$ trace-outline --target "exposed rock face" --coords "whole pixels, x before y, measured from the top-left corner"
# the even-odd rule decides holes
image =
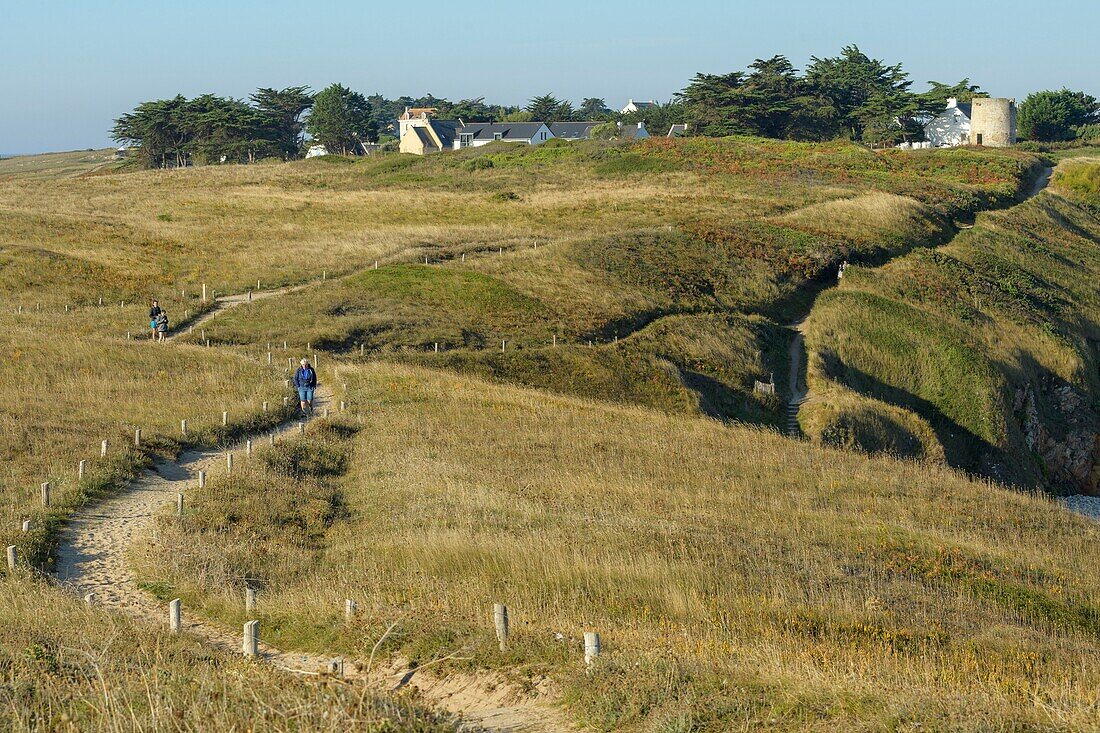
[[[1057,488],[1065,489],[1069,493],[1100,495],[1100,415],[1088,402],[1085,396],[1069,384],[1048,377],[1041,382],[1038,395],[1031,384],[1018,388],[1015,393],[1014,410],[1020,422],[1027,446],[1041,460],[1048,479]]]

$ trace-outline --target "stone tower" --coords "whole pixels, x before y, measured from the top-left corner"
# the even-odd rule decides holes
[[[1016,107],[1015,100],[1011,98],[973,98],[969,141],[971,145],[982,145],[990,147],[1006,147],[1016,143],[1017,132]]]

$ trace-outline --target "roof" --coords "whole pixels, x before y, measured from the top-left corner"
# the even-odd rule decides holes
[[[432,147],[436,147],[436,142],[428,133],[425,127],[419,126],[408,128],[411,130],[417,135],[421,143],[425,148]]]
[[[461,127],[463,123],[459,120],[436,120],[432,119],[427,121],[427,125],[431,127],[442,143],[444,148],[449,148],[453,147],[453,143],[457,136],[457,132]]]
[[[602,123],[592,121],[584,121],[580,122],[555,122],[548,125],[549,129],[556,138],[571,139],[586,139],[590,137],[592,128]]]
[[[686,123],[679,123],[675,124],[672,124],[666,137],[678,137],[687,133],[687,127]]]
[[[472,135],[475,140],[492,140],[499,133],[502,140],[521,140],[528,141],[532,139],[545,124],[541,122],[529,122],[525,123],[468,123],[458,129],[454,135]]]
[[[645,130],[644,123],[629,123],[625,124],[621,124],[619,130],[619,136],[625,139],[632,140],[636,138],[640,133],[644,133],[644,136],[648,137],[648,131]]]
[[[636,101],[631,98],[626,106],[634,105],[638,110],[646,109],[658,106],[656,102],[652,101]]]

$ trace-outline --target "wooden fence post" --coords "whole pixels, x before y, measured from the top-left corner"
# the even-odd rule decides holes
[[[15,572],[17,565],[17,545],[9,545],[6,549],[6,553],[7,565],[9,572]]]
[[[259,620],[253,620],[245,623],[243,630],[243,641],[242,650],[245,657],[256,657],[258,653],[259,633]]]
[[[246,457],[251,458],[253,451],[253,443],[250,439],[246,441]]]
[[[227,426],[228,424],[228,413],[227,411],[223,411],[222,416],[222,422],[223,426]]]
[[[109,441],[105,439],[101,443],[101,459],[107,456],[108,449],[109,445]]]
[[[269,442],[271,446],[275,446],[275,439],[276,437],[274,432],[273,432],[269,434]]]
[[[269,409],[269,402],[265,400],[262,404],[262,411],[266,413]]]
[[[601,649],[600,636],[598,632],[584,632],[584,655],[586,665],[590,665],[595,658],[599,657]]]
[[[78,462],[78,480],[83,480],[85,476],[86,470],[86,460],[83,459]]]
[[[340,411],[345,411],[346,409],[346,402],[341,400],[340,405]]]
[[[181,599],[173,599],[169,604],[169,624],[171,632],[178,633],[181,629],[182,625],[181,620]]]
[[[251,612],[255,611],[257,604],[257,593],[256,589],[250,587],[245,590],[245,608],[246,612]]]
[[[202,295],[201,299],[203,303],[207,302],[207,287],[206,283],[202,283]]]
[[[361,343],[360,346],[360,356],[363,356],[365,352],[365,344]]]
[[[50,482],[43,482],[40,487],[41,491],[41,498],[43,507],[50,507],[51,503],[51,487]]]
[[[344,610],[346,622],[350,623],[353,622],[357,611],[357,602],[351,599],[345,599]]]
[[[182,518],[184,511],[184,493],[177,493],[177,516]]]
[[[181,423],[181,433],[183,437],[187,437],[187,420],[182,418]]]
[[[299,434],[304,434],[305,432],[305,423],[303,422],[299,422],[298,425],[298,430]]]
[[[227,476],[231,475],[233,467],[233,456],[232,452],[227,451],[225,455],[226,459],[227,472]]]
[[[134,434],[134,444],[136,448],[141,446],[141,428],[136,428]]]
[[[204,489],[206,485],[206,476],[205,471],[199,469],[197,477],[198,489]]]
[[[507,607],[503,604],[496,603],[493,608],[494,624],[500,650],[505,651],[509,634],[509,620]]]
[[[31,531],[31,527],[32,525],[31,520],[27,519],[22,521],[21,528],[22,532],[27,533]]]

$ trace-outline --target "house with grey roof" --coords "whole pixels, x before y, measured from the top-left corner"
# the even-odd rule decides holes
[[[659,105],[654,100],[646,101],[637,101],[630,99],[626,105],[622,108],[621,113],[625,115],[631,113],[656,107]]]
[[[541,122],[508,122],[492,123],[480,122],[478,123],[466,123],[457,130],[454,148],[478,147],[497,141],[522,143],[536,145],[554,137],[549,126]]]
[[[548,126],[555,138],[572,141],[573,140],[590,139],[593,128],[603,123],[595,121],[584,121],[580,122],[552,122]]]

